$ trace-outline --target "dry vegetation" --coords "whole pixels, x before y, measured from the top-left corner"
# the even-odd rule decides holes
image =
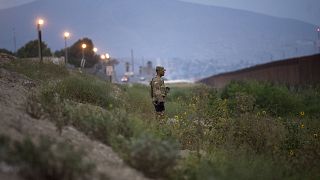
[[[51,119],[61,132],[66,125],[71,125],[89,136],[113,147],[127,163],[151,177],[157,177],[169,179],[320,179],[320,167],[318,163],[320,159],[320,125],[319,121],[320,113],[320,92],[318,87],[289,87],[265,83],[251,82],[233,82],[224,89],[220,91],[201,85],[191,86],[178,86],[172,87],[166,103],[167,115],[165,123],[161,124],[155,120],[149,94],[149,87],[138,85],[129,86],[109,84],[94,77],[74,72],[70,73],[66,72],[63,67],[49,70],[44,67],[31,66],[26,63],[14,62],[5,67],[13,69],[30,77],[40,81],[40,89],[30,100],[31,104],[40,104],[44,114],[49,114]],[[50,81],[44,81],[47,77]],[[37,107],[29,109],[40,109]]]

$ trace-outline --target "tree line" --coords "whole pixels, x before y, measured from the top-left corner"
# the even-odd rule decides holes
[[[78,40],[72,45],[68,47],[68,63],[73,65],[77,67],[80,67],[80,63],[82,58],[82,48],[81,46],[84,42],[87,46],[85,49],[85,56],[86,62],[85,67],[89,68],[94,66],[99,60],[99,56],[93,52],[94,45],[92,40],[88,38],[84,38]],[[1,49],[0,47],[0,53],[4,53],[14,55],[19,58],[27,58],[38,57],[38,40],[31,40],[24,45],[20,48],[15,53],[10,51],[6,49]],[[42,42],[42,52],[43,56],[65,57],[65,50],[64,48],[53,52],[51,50],[45,42]]]

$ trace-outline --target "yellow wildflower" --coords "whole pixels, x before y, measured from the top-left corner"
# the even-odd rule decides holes
[[[302,124],[300,126],[302,130],[304,128],[304,124]]]
[[[292,150],[290,150],[289,155],[292,156],[294,155],[294,151]]]
[[[179,119],[179,116],[177,115],[175,115],[175,119]]]
[[[304,111],[301,111],[300,114],[300,116],[304,116],[305,115]]]

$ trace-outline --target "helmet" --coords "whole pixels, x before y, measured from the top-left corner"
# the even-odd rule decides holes
[[[157,72],[160,71],[166,71],[166,68],[165,70],[163,66],[156,66],[156,70]]]

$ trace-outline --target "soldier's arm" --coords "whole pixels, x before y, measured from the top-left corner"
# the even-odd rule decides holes
[[[161,87],[160,85],[161,94],[164,98],[167,94],[166,88],[163,80],[161,78]]]

